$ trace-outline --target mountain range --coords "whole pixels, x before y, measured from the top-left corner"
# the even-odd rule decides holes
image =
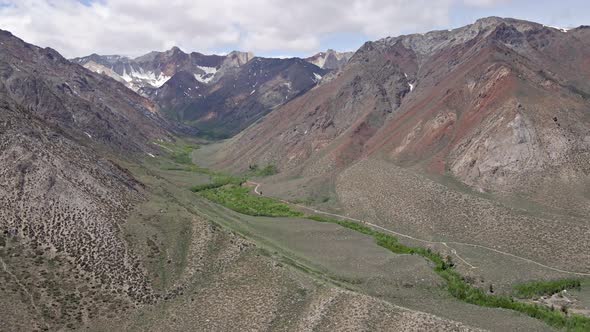
[[[235,51],[223,56],[186,53],[176,47],[133,58],[117,55],[92,55],[68,60],[52,49],[34,46],[3,30],[0,36],[0,298],[11,305],[0,306],[1,330],[304,330],[552,330],[541,320],[494,306],[459,300],[432,262],[422,258],[435,255],[480,294],[504,296],[512,301],[513,286],[527,281],[590,277],[590,61],[590,26],[562,29],[517,19],[489,17],[456,29],[390,37],[367,42],[355,52],[324,51],[308,58],[267,58]],[[518,301],[572,317],[589,313],[587,293],[559,291]],[[284,211],[284,203],[298,211],[276,219],[273,214],[243,213],[240,199],[246,199],[246,211],[265,208]],[[337,222],[317,222],[305,217],[310,211],[317,215],[339,218]],[[221,190],[216,201],[195,193],[204,189]],[[405,253],[386,248],[414,248]]]
[[[176,47],[164,52],[152,52],[133,59],[119,55],[101,56],[96,54],[71,60],[90,70],[110,77],[125,84],[130,88],[157,103],[169,119],[197,128],[203,136],[215,138],[226,138],[234,135],[278,107],[315,86],[327,71],[337,69],[345,63],[351,54],[347,53],[340,54],[330,49],[327,53],[320,53],[309,59],[287,58],[283,59],[254,57],[252,53],[234,51],[224,56],[216,55],[205,55],[195,52],[188,54]]]
[[[589,137],[588,126],[588,74],[584,56],[589,52],[588,28],[584,27],[564,31],[534,23],[509,19],[487,18],[465,27],[449,31],[439,31],[384,39],[364,44],[334,79],[327,81],[303,96],[287,104],[260,123],[241,133],[230,145],[240,160],[227,160],[233,165],[275,162],[281,169],[312,168],[330,172],[338,172],[359,160],[376,157],[409,167],[418,165],[427,172],[440,175],[450,174],[478,191],[535,191],[536,198],[548,203],[557,198],[549,192],[563,186],[576,188],[581,195],[587,187]],[[587,214],[586,204],[578,202],[577,208]],[[570,201],[562,207],[572,208]]]
[[[213,55],[206,55],[195,52],[186,54],[177,47],[164,52],[153,52],[134,58],[117,55],[102,56],[97,54],[72,59],[71,61],[79,64],[92,71],[104,74],[116,80],[125,84],[134,91],[138,92],[145,88],[159,88],[168,80],[179,72],[190,72],[200,83],[208,83],[217,81],[229,69],[243,65],[253,58],[252,53],[232,52],[225,56]]]
[[[290,102],[224,144],[217,159],[217,167],[244,171],[249,165],[276,165],[279,173],[265,191],[272,195],[298,200],[316,196],[317,201],[331,197],[337,202],[339,211],[357,218],[369,217],[384,226],[391,226],[394,219],[398,229],[419,230],[424,237],[455,233],[454,241],[474,240],[492,247],[511,248],[532,258],[553,262],[563,267],[588,267],[590,244],[580,234],[590,234],[590,225],[586,222],[590,206],[590,112],[587,56],[590,52],[590,29],[584,26],[566,31],[526,21],[490,17],[458,29],[387,38],[364,44],[334,79],[324,82],[306,94]],[[422,220],[435,220],[426,230],[421,227]],[[583,246],[563,247],[563,241]],[[462,227],[461,236],[455,230]],[[536,243],[533,251],[530,242]]]

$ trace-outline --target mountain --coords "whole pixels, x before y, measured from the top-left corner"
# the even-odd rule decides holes
[[[195,79],[203,83],[208,83],[217,80],[227,69],[240,66],[250,61],[253,57],[252,53],[247,53],[234,51],[225,56],[215,55],[206,55],[195,52],[189,54],[185,53],[176,46],[166,52],[152,52],[136,58],[114,55],[101,56],[96,54],[72,59],[72,61],[81,65],[95,72],[107,75],[118,81],[125,83],[128,87],[137,92],[144,88],[158,88],[178,72],[188,72],[194,75]]]
[[[425,163],[429,170],[436,173],[450,171],[467,183],[482,189],[513,189],[528,186],[525,174],[564,167],[581,176],[586,169],[575,161],[588,147],[587,93],[590,89],[583,57],[589,44],[587,27],[564,31],[534,23],[509,19],[486,18],[464,28],[391,38],[367,43],[355,54],[339,76],[283,107],[258,125],[247,130],[234,145],[239,149],[256,149],[263,156],[271,156],[273,149],[280,152],[271,158],[286,168],[298,167],[327,146],[332,153],[330,159],[340,167],[364,157],[382,153],[389,160],[406,163]],[[269,136],[280,140],[268,140]]]
[[[392,225],[427,238],[444,234],[449,241],[477,242],[492,247],[500,247],[533,259],[575,269],[580,267],[588,273],[589,247],[578,235],[590,232],[586,216],[590,213],[590,197],[587,190],[590,186],[590,68],[586,59],[590,49],[590,28],[583,26],[566,31],[527,21],[489,17],[458,29],[392,37],[364,44],[333,79],[325,81],[301,97],[291,101],[225,144],[217,166],[246,171],[248,165],[276,165],[281,173],[264,192],[302,201],[315,194],[334,197],[342,211],[358,218],[369,217],[384,226]],[[576,245],[564,249],[562,241]],[[560,233],[559,240],[550,234]]]
[[[134,59],[118,56],[100,56],[95,54],[85,57],[71,60],[91,70],[111,77],[150,99],[160,106],[169,119],[198,129],[201,135],[217,138],[224,138],[234,135],[277,107],[314,87],[326,71],[297,58],[285,59],[276,59],[255,57],[250,53],[233,52],[225,56],[205,55],[195,52],[187,54],[176,48],[163,52],[152,52]]]
[[[133,251],[121,237],[121,226],[135,206],[146,198],[145,187],[115,160],[119,158],[134,160],[158,153],[159,149],[153,141],[171,141],[174,127],[161,117],[156,106],[119,83],[68,61],[53,49],[37,47],[26,43],[5,31],[0,31],[0,165],[0,260],[2,268],[1,298],[10,302],[12,309],[0,311],[3,320],[11,330],[57,329],[78,324],[85,317],[105,313],[109,304],[113,313],[138,304],[150,303],[156,298]],[[104,300],[104,306],[94,304]]]
[[[345,65],[349,60],[353,56],[354,52],[339,52],[329,49],[325,52],[320,52],[310,57],[305,59],[307,61],[323,69],[328,70],[335,70],[339,69]]]
[[[209,175],[183,169],[191,161],[177,157],[178,148],[186,153],[187,146],[175,139],[177,127],[163,119],[154,104],[112,79],[90,71],[66,60],[54,50],[28,44],[4,31],[0,31],[0,230],[0,297],[5,305],[0,306],[1,329],[13,331],[112,330],[301,330],[310,329],[332,330],[335,323],[344,328],[353,325],[361,329],[377,326],[385,330],[395,330],[404,325],[426,330],[436,328],[471,330],[461,323],[393,305],[376,298],[343,289],[286,266],[288,260],[274,257],[278,252],[260,248],[240,233],[224,229],[228,219],[243,222],[239,214],[227,215],[227,209],[214,208],[188,189],[196,183],[207,183]],[[275,66],[285,65],[285,75],[296,85],[302,70],[296,66],[314,67],[307,63],[278,61]],[[195,77],[182,70],[170,79],[182,84]],[[350,321],[351,309],[366,312]],[[266,76],[264,71],[253,71],[258,60],[254,60],[251,75]],[[267,99],[275,94],[265,88]],[[267,81],[261,79],[258,87],[266,86]]]
[[[198,80],[188,72],[179,72],[158,89],[143,89],[144,93],[161,107],[172,119],[199,129],[200,132],[215,138],[223,138],[232,136],[281,105],[313,88],[326,72],[321,69],[298,58],[286,59],[256,58],[243,65],[228,71],[215,82],[207,84]]]
[[[3,44],[0,60],[2,64],[0,81],[2,90],[7,97],[39,119],[57,127],[71,135],[102,144],[110,148],[128,151],[154,151],[153,147],[146,143],[152,140],[168,138],[170,130],[174,130],[174,126],[162,117],[157,106],[152,102],[128,90],[121,84],[89,71],[67,60],[50,48],[42,49],[26,43],[6,32],[0,34]]]
[[[339,68],[327,68],[328,56],[319,62],[326,70],[302,59],[266,59],[241,53],[225,56],[186,54],[177,48],[136,58],[91,56],[70,62],[54,50],[32,45],[0,30],[0,296],[6,305],[0,306],[1,327],[11,331],[63,330],[114,331],[263,330],[295,331],[382,330],[549,330],[556,326],[583,327],[588,293],[575,291],[529,299],[512,298],[514,284],[536,280],[548,280],[589,274],[590,103],[589,28],[557,29],[526,21],[490,17],[458,29],[387,38],[367,43]],[[212,145],[181,134],[195,134],[185,123],[212,137],[232,137]],[[255,181],[236,186],[223,169]],[[291,217],[273,218],[264,212],[290,211]],[[504,308],[521,308],[523,315]],[[338,223],[318,215],[340,218]]]

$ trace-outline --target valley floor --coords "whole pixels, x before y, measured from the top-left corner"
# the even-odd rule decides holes
[[[418,255],[396,254],[377,244],[372,237],[333,223],[323,223],[300,217],[270,217],[245,215],[213,202],[190,190],[219,178],[219,174],[191,163],[190,150],[173,148],[170,156],[147,157],[142,164],[120,162],[145,186],[149,198],[137,206],[121,229],[121,236],[139,259],[154,292],[161,295],[153,304],[111,303],[105,299],[92,304],[96,314],[80,317],[80,324],[63,327],[91,331],[380,331],[464,331],[479,330],[502,331],[548,331],[554,329],[542,321],[511,310],[483,307],[460,301],[448,293],[445,280],[435,272],[431,263]],[[508,293],[514,284],[521,281],[562,278],[567,275],[516,258],[467,245],[434,243],[429,244],[404,237],[398,237],[402,245],[426,247],[452,257],[458,271],[478,287],[486,289],[492,284],[496,293]],[[0,287],[0,295],[16,305],[0,309],[1,317],[16,317],[8,322],[11,330],[32,330],[28,322],[54,322],[40,311],[21,310],[33,303],[44,305],[37,297],[21,290],[18,281],[25,281],[26,290],[32,269],[17,262],[20,253],[7,255],[2,250],[0,276],[6,286]],[[255,198],[276,194],[290,199],[271,178],[254,178],[263,184],[251,189]],[[588,282],[584,281],[582,291],[572,291],[565,297],[583,308],[588,306]],[[289,205],[295,208],[309,203],[312,208],[339,212],[331,197],[314,203],[304,202]],[[382,224],[375,218],[376,224],[418,236],[422,234],[390,224]],[[193,153],[193,160],[198,161],[202,151]],[[317,195],[330,194],[330,189]]]
[[[137,251],[145,254],[143,259],[155,284],[163,290],[180,289],[177,294],[155,306],[140,308],[131,315],[115,320],[104,320],[94,325],[96,331],[108,326],[125,326],[127,330],[361,330],[465,330],[480,329],[496,331],[515,330],[552,330],[541,321],[508,310],[479,307],[456,300],[443,289],[445,283],[420,256],[394,254],[375,244],[371,237],[328,223],[319,223],[306,219],[257,217],[240,214],[203,198],[189,190],[192,186],[208,182],[211,174],[174,169],[161,160],[149,160],[142,167],[129,167],[137,177],[151,188],[154,194],[151,200],[141,207],[126,226]],[[490,253],[453,246],[467,260],[480,263],[477,255],[484,255],[487,261]],[[486,279],[481,278],[481,284],[492,282],[502,287],[502,281],[486,270]],[[498,256],[496,260],[505,264],[506,257]],[[445,250],[441,247],[433,246],[433,250]],[[466,269],[458,263],[463,273]]]
[[[254,217],[239,214],[211,202],[189,191],[190,186],[207,181],[208,175],[177,170],[162,170],[161,165],[147,165],[129,168],[154,191],[152,198],[138,209],[126,225],[127,237],[144,262],[153,281],[162,291],[177,290],[175,294],[156,305],[136,309],[127,316],[93,321],[89,330],[111,329],[166,331],[290,330],[295,331],[398,330],[419,331],[423,330],[458,331],[475,330],[468,325],[399,305],[371,293],[391,287],[397,289],[424,288],[415,294],[437,289],[440,282],[429,270],[424,261],[416,257],[394,255],[375,245],[370,238],[332,224],[322,224],[303,219]],[[497,312],[517,325],[528,326],[526,317],[510,318],[510,313]],[[405,268],[396,272],[393,264],[403,264]],[[408,291],[403,297],[412,298]],[[425,277],[415,278],[423,272]]]

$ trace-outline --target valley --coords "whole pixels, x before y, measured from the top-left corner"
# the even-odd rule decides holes
[[[159,329],[169,325],[181,330],[192,326],[208,326],[213,329],[230,329],[238,327],[235,323],[242,320],[236,316],[222,316],[233,314],[248,315],[251,329],[265,329],[296,330],[318,328],[322,329],[370,326],[395,329],[396,324],[405,324],[418,328],[467,329],[460,324],[383,302],[354,291],[355,279],[371,277],[341,256],[328,270],[325,266],[333,257],[307,251],[305,242],[291,241],[291,247],[282,245],[280,234],[287,236],[292,232],[304,237],[324,228],[325,236],[332,237],[334,232],[346,245],[332,245],[332,251],[349,247],[369,250],[366,255],[378,254],[383,260],[376,272],[389,262],[388,254],[372,244],[368,238],[359,237],[352,232],[343,232],[331,227],[316,227],[320,224],[299,219],[278,219],[289,224],[281,227],[275,220],[263,217],[251,217],[235,213],[200,197],[189,190],[192,185],[206,182],[209,176],[198,173],[163,169],[171,168],[169,162],[165,161],[163,165],[148,159],[146,165],[131,170],[146,184],[154,183],[157,192],[145,206],[138,207],[137,217],[130,217],[130,227],[137,223],[142,225],[145,235],[134,231],[133,243],[137,243],[139,252],[154,252],[144,239],[153,239],[158,250],[153,257],[143,256],[155,285],[167,279],[161,290],[183,289],[154,308],[149,307],[135,315],[112,321],[115,326],[126,326],[128,330]],[[226,307],[239,298],[240,309],[227,311]],[[351,304],[360,311],[349,318],[346,309]],[[307,243],[320,246],[314,250],[324,252],[321,238]],[[100,330],[108,326],[106,320],[93,327]],[[378,316],[399,317],[401,320],[384,320]],[[169,264],[182,267],[177,275]],[[262,303],[275,306],[272,310],[261,307]],[[238,285],[247,286],[244,292],[237,292]],[[308,315],[315,316],[314,320],[307,322]]]
[[[495,330],[502,329],[513,329],[519,326],[536,326],[540,329],[546,329],[543,325],[523,316],[515,317],[507,312],[485,309],[459,302],[444,292],[444,282],[434,274],[423,259],[417,256],[392,254],[378,246],[368,237],[335,225],[296,218],[283,218],[253,217],[237,213],[203,199],[189,190],[191,185],[207,180],[207,174],[180,171],[162,171],[166,167],[158,164],[158,168],[146,167],[142,172],[150,172],[140,178],[147,183],[145,176],[156,177],[175,186],[166,194],[171,200],[175,196],[182,197],[184,209],[194,216],[191,223],[188,218],[184,222],[188,225],[196,223],[194,218],[204,219],[221,233],[229,232],[239,237],[235,240],[251,250],[261,251],[260,255],[267,258],[273,267],[295,274],[311,283],[334,289],[330,292],[368,295],[407,309],[397,309],[431,313],[449,320],[460,320],[472,327]],[[157,205],[150,201],[151,213],[143,213],[139,220],[158,220],[168,227],[162,229],[154,223],[158,240],[164,237],[163,242],[156,241],[162,254],[175,265],[183,256],[177,257],[174,252],[186,250],[184,260],[196,255],[191,247],[194,243],[179,248],[183,232],[187,231],[153,215],[159,213]],[[169,282],[168,288],[181,284],[180,279],[190,284],[189,271],[197,271],[193,278],[206,272],[210,263],[201,262],[201,271],[188,263],[178,277],[177,282]],[[191,242],[207,241],[201,232],[188,237]],[[425,316],[413,324],[425,324],[430,320],[441,320]],[[170,204],[166,204],[166,214],[178,215]],[[259,284],[259,271],[256,278],[249,283],[249,288]],[[171,298],[170,302],[184,301],[184,294]],[[209,309],[222,311],[224,301]],[[491,317],[488,315],[499,315],[496,319],[482,321],[479,317]],[[178,307],[173,305],[168,314],[176,316]],[[216,283],[217,290],[234,286]],[[193,279],[194,287],[204,282],[201,278]],[[365,317],[367,324],[377,324],[374,317],[370,319]],[[153,272],[159,279],[161,271],[156,267]],[[258,296],[250,295],[248,299],[254,301]],[[192,325],[207,319],[203,316],[201,321],[191,321]],[[192,295],[204,290],[197,287]],[[210,322],[220,322],[211,315]],[[179,323],[187,319],[179,317]],[[474,317],[466,322],[466,317]],[[164,318],[159,315],[158,322]],[[178,178],[185,179],[183,184]],[[161,182],[157,188],[163,187]],[[487,311],[484,315],[480,310]]]
[[[239,51],[218,54],[186,53],[177,47],[133,57],[95,54],[67,59],[51,48],[32,45],[0,29],[0,300],[0,331],[590,331],[590,99],[589,68],[590,27],[559,29],[529,21],[487,16],[463,27],[368,40],[355,52],[324,51],[308,57],[265,57]]]
[[[434,274],[424,259],[416,255],[392,254],[376,245],[369,237],[330,223],[320,223],[301,218],[267,217],[254,217],[237,213],[210,202],[196,194],[189,194],[187,210],[235,234],[264,252],[263,255],[274,261],[273,266],[285,267],[290,273],[296,272],[323,285],[367,295],[413,310],[431,313],[448,320],[459,320],[471,327],[493,330],[513,329],[535,326],[540,330],[549,328],[524,316],[515,316],[508,311],[482,308],[455,300],[444,291],[444,281]],[[566,273],[556,273],[549,267],[544,268],[532,263],[524,269],[522,259],[501,254],[496,257],[487,250],[474,253],[472,248],[450,243],[452,248],[432,243],[428,247],[434,251],[453,256],[453,261],[461,273],[481,282],[480,287],[485,289],[492,282],[496,293],[510,292],[512,286],[522,280],[541,279],[556,279],[571,276]],[[198,172],[175,171],[161,171],[172,167],[159,165],[153,172],[183,189],[185,196],[193,184],[206,182],[209,176],[200,167]],[[425,246],[424,242],[397,235],[398,239],[406,245]],[[461,256],[456,256],[457,251],[477,266],[477,274],[469,274],[471,267],[461,262]],[[509,270],[528,271],[530,274],[506,275]],[[261,188],[257,186],[251,195],[261,196],[255,192]],[[493,268],[480,269],[489,264],[495,264]],[[497,318],[482,320],[477,318],[493,316]],[[194,155],[198,158],[199,150],[195,150]],[[184,183],[178,178],[185,178]]]

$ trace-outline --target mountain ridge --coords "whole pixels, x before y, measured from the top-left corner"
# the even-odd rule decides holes
[[[590,53],[590,29],[583,27],[564,31],[520,20],[489,18],[459,29],[418,34],[367,42],[333,78],[286,104],[220,147],[215,166],[242,172],[249,165],[275,165],[279,171],[265,191],[285,199],[302,200],[319,193],[342,203],[337,208],[359,219],[369,216],[389,228],[392,221],[412,232],[422,231],[424,237],[437,236],[436,228],[449,235],[461,223],[467,237],[452,236],[449,241],[475,239],[490,246],[511,247],[513,251],[573,268],[588,260],[579,235],[588,232],[589,225],[583,221],[590,205],[586,189],[590,183],[590,106],[588,77],[590,72],[585,56]],[[477,198],[468,211],[477,211],[479,205],[500,204],[493,214],[503,216],[496,218],[479,211],[473,220],[452,197],[466,197],[464,191],[474,196],[483,195],[488,199]],[[444,215],[427,202],[437,200],[428,189],[434,186],[444,188],[449,204]],[[570,218],[576,219],[563,231],[560,240],[550,235],[560,231],[559,224]],[[578,245],[576,249],[564,249],[560,243],[565,238]],[[538,207],[532,211],[552,211],[530,217],[529,206]],[[407,178],[392,174],[416,173],[411,184]],[[525,243],[535,236],[534,251]],[[515,231],[532,225],[538,225],[526,232]],[[476,226],[482,221],[495,227]],[[423,221],[434,224],[424,230]],[[392,169],[389,173],[383,171],[383,164]],[[405,195],[394,190],[403,187]],[[485,227],[487,236],[479,231]]]
[[[332,49],[328,49],[327,51],[317,53],[314,55],[305,59],[307,61],[314,64],[323,69],[332,70],[337,70],[344,66],[349,60],[353,56],[354,52],[338,52]]]
[[[153,147],[143,142],[159,139],[170,139],[170,133],[182,129],[164,118],[154,103],[128,90],[119,83],[87,70],[67,60],[54,50],[49,48],[40,48],[27,43],[3,30],[0,34],[4,46],[0,54],[4,63],[2,70],[2,88],[11,98],[24,107],[32,110],[40,117],[65,129],[74,129],[77,134],[88,139],[92,138],[111,148],[121,148],[127,150],[154,151]]]
[[[393,82],[384,82],[388,74],[380,75],[376,72],[369,80],[376,80],[377,85],[394,84],[397,90],[395,95],[389,95],[387,88],[382,92],[387,94],[388,103],[384,104],[385,113],[395,115],[402,103],[402,99],[407,96],[416,95],[422,84],[433,82],[437,77],[432,78],[430,73],[425,73],[424,78],[417,77],[420,70],[435,70],[432,65],[420,63],[435,53],[439,53],[431,59],[441,62],[443,56],[448,56],[444,51],[443,47],[448,49],[452,52],[456,52],[454,43],[474,42],[478,38],[481,42],[480,47],[487,47],[496,52],[504,52],[502,48],[508,47],[505,52],[530,52],[531,59],[540,63],[547,60],[536,58],[541,55],[531,47],[547,47],[536,39],[539,32],[546,33],[565,33],[553,28],[549,28],[537,23],[528,23],[524,21],[492,17],[482,19],[469,26],[448,31],[435,31],[424,34],[416,34],[392,38],[388,37],[375,42],[368,42],[359,49],[351,59],[347,67],[362,66],[366,61],[371,61],[370,57],[378,58],[387,65],[391,66],[392,73],[395,78]],[[506,73],[502,66],[497,68],[498,79],[502,79]],[[522,40],[525,32],[531,32],[530,43]],[[522,32],[517,29],[511,30],[509,25],[505,25],[506,21],[521,28]],[[449,59],[446,66],[452,69],[458,64]],[[478,55],[474,53],[463,53],[463,57],[467,59]],[[486,40],[501,40],[500,44],[486,44]],[[480,51],[468,45],[466,52],[475,52]],[[573,29],[566,33],[571,35],[581,30]],[[575,80],[583,87],[588,84]],[[433,41],[428,45],[424,44],[424,40]],[[571,71],[566,73],[574,77],[575,72]],[[448,38],[450,32],[455,34],[453,38]],[[333,80],[322,85],[335,84]],[[587,47],[582,42],[579,47]],[[347,76],[347,73],[341,73],[340,76]],[[522,59],[515,55],[519,62]],[[539,79],[535,78],[536,82],[541,83]],[[416,97],[407,100],[413,101]],[[579,91],[582,95],[586,93]],[[288,121],[284,123],[293,123]]]
[[[353,54],[319,53],[313,59],[256,57],[242,52],[223,56],[184,52],[177,47],[133,58],[93,55],[70,62],[53,49],[34,46],[0,30],[0,296],[12,305],[0,307],[0,316],[11,330],[115,329],[136,330],[240,329],[265,330],[404,329],[550,329],[542,321],[506,310],[459,301],[443,291],[445,273],[450,271],[482,297],[512,299],[513,284],[589,274],[590,194],[590,28],[560,29],[522,20],[488,17],[461,28],[393,37],[367,42]],[[312,216],[275,219],[258,215],[259,211],[242,214],[194,192],[196,187],[218,193],[223,200],[298,209],[338,218],[332,222],[315,222]],[[562,292],[553,313],[574,320],[577,310],[588,310],[575,296]],[[438,257],[443,274],[434,273],[432,265],[413,250]],[[548,313],[551,299],[542,298],[536,303]],[[198,135],[222,140],[214,143],[188,136]],[[387,237],[373,229],[397,235]]]
[[[103,56],[93,55],[83,58],[78,58],[71,60],[94,71],[110,76],[116,80],[123,83],[141,95],[147,97],[160,106],[169,119],[193,127],[204,136],[219,138],[230,137],[282,104],[315,86],[327,71],[298,58],[287,58],[283,59],[255,57],[250,53],[234,51],[224,56],[216,55],[205,55],[195,52],[185,53],[177,47],[163,52],[151,52],[133,59],[119,56]]]
[[[178,71],[187,71],[193,73],[200,82],[207,83],[216,79],[228,68],[241,65],[250,61],[253,56],[251,53],[234,51],[224,56],[218,55],[207,55],[196,52],[186,53],[176,46],[163,52],[155,51],[133,58],[117,55],[107,55],[103,56],[96,54],[84,57],[74,58],[71,61],[87,67],[96,72],[103,73],[117,80],[125,83],[128,87],[137,92],[144,88],[159,88]]]

